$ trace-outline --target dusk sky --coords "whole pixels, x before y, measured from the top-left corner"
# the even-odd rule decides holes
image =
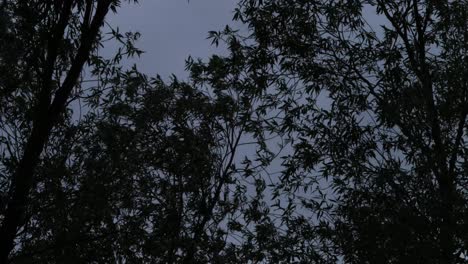
[[[214,53],[221,53],[222,49],[210,45],[210,41],[206,39],[209,31],[222,29],[226,24],[230,24],[237,1],[232,0],[141,0],[139,4],[131,4],[119,9],[118,14],[111,17],[110,24],[119,26],[122,32],[130,30],[141,32],[142,36],[137,46],[146,52],[136,63],[141,70],[149,75],[160,74],[164,79],[173,73],[182,79],[188,75],[184,71],[186,58],[190,55],[195,58],[205,58]]]

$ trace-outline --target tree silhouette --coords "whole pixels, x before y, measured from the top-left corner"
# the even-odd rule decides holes
[[[134,45],[140,33],[122,32],[105,23],[106,14],[120,7],[120,1],[102,0],[22,1],[4,0],[0,7],[0,235],[1,263],[410,263],[466,263],[468,232],[466,133],[468,74],[468,2],[464,1],[399,0],[331,0],[327,1],[279,0],[239,0],[233,19],[248,27],[238,31],[227,26],[220,31],[209,31],[213,45],[226,45],[228,53],[204,59],[187,58],[188,79],[182,82],[174,76],[168,81],[140,73],[137,67],[127,65],[125,58],[143,53]],[[98,52],[108,41],[120,46],[112,57],[102,57]]]

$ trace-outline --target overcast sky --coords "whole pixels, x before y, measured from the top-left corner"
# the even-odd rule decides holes
[[[227,24],[231,24],[232,14],[238,0],[141,0],[139,4],[126,5],[119,9],[119,14],[110,16],[110,24],[119,27],[122,31],[133,30],[143,34],[137,46],[147,52],[136,62],[140,70],[151,75],[159,74],[165,79],[172,73],[184,79],[188,74],[184,72],[185,60],[188,56],[206,58],[211,54],[224,52],[219,48],[213,47],[207,39],[207,32],[211,30],[220,30]]]

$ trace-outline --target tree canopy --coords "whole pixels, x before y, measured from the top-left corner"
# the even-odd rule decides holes
[[[105,21],[108,12],[118,12],[122,1],[107,0],[19,1],[3,0],[0,8],[0,263],[468,263],[468,191],[466,134],[468,109],[468,1],[402,0],[335,0],[321,1],[285,0],[239,0],[232,19],[247,27],[240,30],[227,26],[219,31],[209,31],[212,43],[226,45],[228,52],[207,58],[188,58],[186,62],[190,77],[183,81],[174,76],[168,81],[141,73],[136,65],[128,65],[125,57],[140,56],[143,52],[137,48],[138,32],[121,32]],[[116,54],[105,58],[98,52],[108,44],[119,45]]]

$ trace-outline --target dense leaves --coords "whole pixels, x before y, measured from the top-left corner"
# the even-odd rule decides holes
[[[298,204],[297,215],[314,216],[305,226],[314,226],[314,234],[309,242],[312,249],[326,248],[320,255],[325,256],[329,253],[351,263],[463,263],[466,253],[466,201],[465,148],[467,73],[467,3],[462,1],[241,1],[235,17],[248,24],[251,34],[241,49],[251,57],[262,56],[253,60],[244,60],[248,74],[255,74],[257,69],[263,69],[262,78],[269,81],[263,106],[280,112],[276,121],[279,126],[270,130],[288,138],[294,151],[285,157],[283,174],[271,192],[290,197],[294,205]],[[244,39],[242,35],[233,33],[224,38]]]
[[[8,259],[15,263],[466,263],[468,234],[466,135],[468,72],[468,3],[464,1],[403,0],[399,1],[343,0],[317,1],[287,0],[240,0],[233,17],[245,27],[237,30],[227,26],[220,31],[209,31],[213,44],[227,46],[227,53],[206,59],[187,58],[188,79],[182,82],[174,76],[168,81],[141,74],[136,66],[128,66],[125,58],[143,54],[135,45],[140,33],[122,32],[108,24],[96,32],[95,39],[86,39],[90,18],[105,1],[11,1],[3,1],[0,10],[0,218],[3,227],[14,200],[15,181],[36,128],[52,120],[40,115],[59,109],[33,167],[28,195]],[[89,51],[62,109],[43,103],[58,97],[84,44]],[[107,45],[117,45],[117,54],[104,58],[98,51]],[[108,10],[117,12],[121,2],[109,1]],[[71,3],[70,13],[63,22],[65,2]]]

